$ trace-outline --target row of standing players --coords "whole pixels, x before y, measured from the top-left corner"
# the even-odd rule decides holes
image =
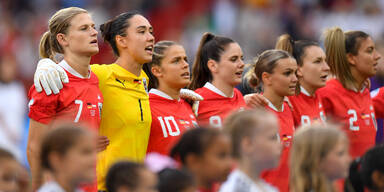
[[[122,13],[99,27],[104,40],[110,44],[117,57],[115,64],[105,65],[89,65],[91,56],[98,52],[97,35],[92,19],[86,10],[78,8],[67,8],[56,12],[49,22],[49,31],[43,35],[40,46],[40,57],[53,59],[56,53],[64,54],[64,59],[56,66],[47,64],[37,69],[35,77],[35,84],[30,91],[29,115],[31,119],[27,153],[31,167],[34,189],[40,185],[39,148],[41,139],[48,129],[48,124],[60,120],[69,120],[86,124],[100,135],[97,140],[98,146],[97,180],[98,188],[94,185],[85,187],[88,191],[105,190],[104,180],[108,167],[115,162],[123,158],[128,158],[134,161],[142,161],[148,151],[168,154],[171,147],[184,131],[196,124],[221,127],[223,121],[231,112],[251,107],[256,103],[266,102],[265,108],[275,113],[279,120],[279,136],[283,144],[283,150],[279,165],[275,170],[263,172],[263,178],[281,191],[289,191],[289,173],[288,158],[292,138],[296,128],[304,124],[327,121],[341,122],[350,142],[350,153],[353,158],[359,157],[369,148],[374,146],[377,127],[375,116],[382,117],[381,103],[383,98],[381,89],[374,93],[373,102],[370,96],[368,78],[376,74],[377,61],[380,57],[370,36],[360,31],[344,32],[338,28],[327,30],[325,37],[326,54],[316,42],[306,41],[294,41],[286,35],[280,37],[274,50],[268,50],[259,55],[251,65],[246,77],[252,87],[262,87],[262,96],[255,94],[247,95],[245,101],[242,95],[235,87],[242,82],[242,76],[244,69],[243,54],[239,44],[227,37],[218,36],[208,33],[203,35],[193,64],[191,81],[185,49],[175,42],[163,41],[154,44],[153,29],[146,18],[136,12]],[[180,97],[180,89],[187,86],[205,99],[197,102],[192,107]],[[47,95],[42,92],[40,80],[45,89],[57,87],[61,89],[59,94]],[[61,84],[61,77],[68,75],[69,83]],[[151,88],[147,95],[147,87]]]

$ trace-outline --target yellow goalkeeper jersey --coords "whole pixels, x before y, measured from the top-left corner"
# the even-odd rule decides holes
[[[91,65],[91,69],[97,76],[99,80],[99,86],[104,98],[101,117],[101,124],[99,130],[100,135],[108,136],[110,143],[106,150],[98,154],[97,172],[98,190],[106,190],[105,183],[105,177],[110,166],[117,161],[122,160],[129,160],[139,162],[144,160],[147,148],[151,124],[151,115],[148,95],[146,90],[148,78],[143,70],[139,77],[129,72],[117,64],[112,64],[108,65]]]

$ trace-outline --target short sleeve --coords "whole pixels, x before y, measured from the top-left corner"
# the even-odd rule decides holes
[[[103,82],[105,82],[106,81],[108,74],[109,71],[107,67],[109,65],[102,64],[104,65],[96,64],[92,64],[91,66],[91,70],[97,77],[99,81],[100,86]]]
[[[333,107],[334,107],[331,101],[329,91],[328,91],[324,88],[322,88],[317,92],[318,94],[323,107],[324,111],[326,115],[331,115],[333,112]]]
[[[377,118],[384,118],[384,95],[383,88],[378,89],[374,90],[371,93],[372,100],[375,111],[375,113]]]
[[[43,91],[39,93],[37,92],[34,86],[32,86],[29,92],[28,97],[30,99],[28,104],[29,110],[28,116],[32,119],[38,122],[45,124],[47,124],[53,119],[57,112],[59,95],[54,95],[54,94],[47,96],[44,91]]]

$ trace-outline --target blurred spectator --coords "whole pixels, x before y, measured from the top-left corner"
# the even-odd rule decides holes
[[[0,191],[5,192],[26,192],[30,191],[29,188],[29,177],[28,173],[25,168],[21,166],[11,153],[4,149],[0,148]]]
[[[26,105],[26,97],[25,92],[23,86],[20,82],[16,80],[17,67],[16,58],[11,54],[0,57],[0,147],[8,150],[20,161],[22,157],[22,154],[20,144],[21,138],[23,134],[24,126],[24,120],[26,113],[27,106]]]

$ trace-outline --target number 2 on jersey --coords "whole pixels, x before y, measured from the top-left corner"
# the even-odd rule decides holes
[[[353,109],[349,109],[347,113],[349,114],[347,115],[351,115],[353,116],[349,118],[349,129],[352,131],[359,131],[359,126],[355,126],[354,124],[357,120],[357,114],[355,110]]]

